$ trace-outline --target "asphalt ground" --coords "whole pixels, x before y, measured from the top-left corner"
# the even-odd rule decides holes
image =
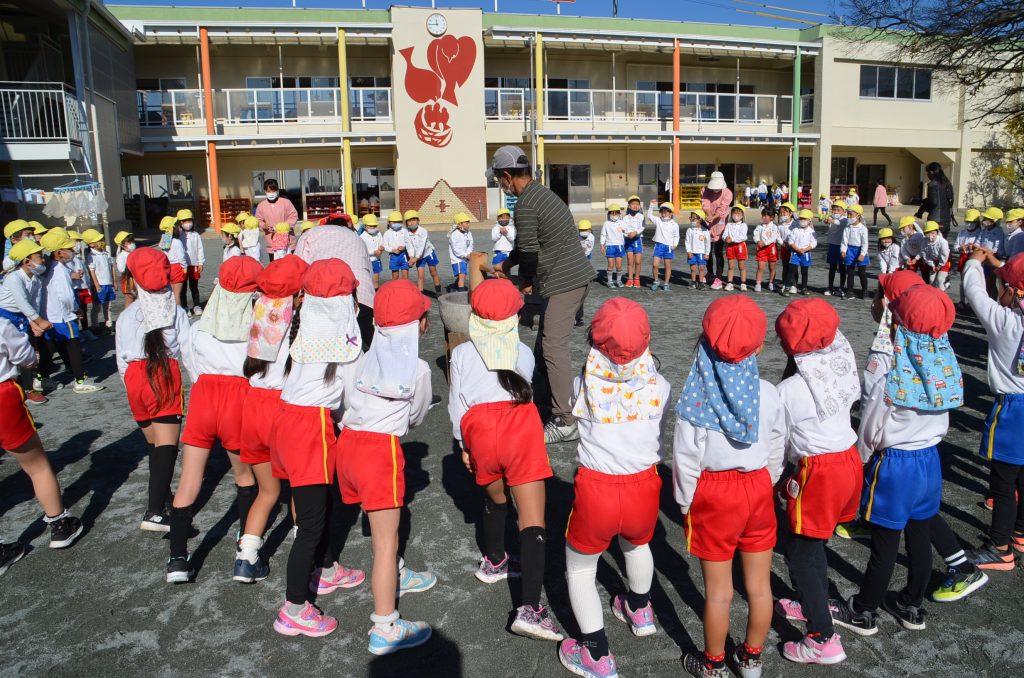
[[[273,518],[265,550],[273,568],[269,579],[252,587],[231,582],[235,529],[234,490],[225,454],[212,454],[195,519],[198,536],[189,541],[199,570],[194,583],[175,586],[164,583],[167,541],[137,528],[146,498],[147,468],[143,439],[130,418],[114,362],[112,336],[85,345],[91,359],[86,368],[107,390],[93,395],[75,395],[69,387],[53,392],[49,403],[32,409],[71,510],[82,518],[87,530],[73,549],[50,551],[28,480],[8,454],[0,457],[0,528],[5,539],[19,537],[33,549],[0,580],[0,676],[569,676],[558,663],[556,645],[520,638],[507,632],[516,585],[483,585],[472,576],[479,558],[476,525],[483,497],[453,451],[450,422],[442,405],[405,438],[408,510],[403,521],[403,553],[410,568],[430,568],[440,579],[431,591],[401,598],[403,617],[431,622],[435,636],[423,647],[378,659],[365,650],[372,602],[368,584],[322,597],[318,604],[341,622],[338,631],[323,639],[280,637],[271,627],[283,597],[290,522],[283,504]],[[928,604],[927,631],[905,631],[883,612],[876,637],[844,637],[848,661],[830,668],[797,666],[779,657],[780,642],[798,638],[803,630],[777,617],[767,643],[765,676],[1022,676],[1021,570],[993,573],[989,585],[968,599],[951,605]],[[607,611],[605,616],[611,645],[623,677],[681,675],[681,654],[702,645],[702,583],[698,560],[686,553],[679,511],[671,495],[671,423],[664,446],[662,512],[652,546],[656,570],[652,593],[658,634],[637,639]],[[986,386],[984,337],[970,313],[964,313],[949,335],[964,367],[966,406],[952,413],[950,432],[941,446],[945,487],[941,511],[966,544],[977,543],[991,516],[979,505],[987,487],[987,469],[977,454],[983,420],[993,401]],[[619,294],[641,301],[652,317],[652,349],[677,398],[689,367],[705,307],[724,292],[692,291],[675,284],[671,292],[608,288],[594,283],[586,301],[587,318],[609,297]],[[571,442],[548,449],[556,476],[548,482],[548,565],[544,594],[563,630],[576,631],[564,577],[564,530],[571,502],[576,450]],[[831,580],[842,595],[855,593],[868,556],[867,545],[833,538],[828,551]],[[842,328],[863,361],[874,331],[867,301],[830,299],[843,316]],[[343,564],[369,570],[370,548],[366,518],[351,510],[343,515]],[[442,329],[436,309],[431,311],[432,327],[421,343],[421,356],[432,365],[434,390],[447,400]],[[625,589],[621,554],[614,550],[604,557],[597,578],[606,599]],[[761,364],[762,377],[778,382],[786,360],[770,324]],[[773,590],[779,598],[793,593],[780,549],[773,562]],[[201,284],[206,299],[221,256],[218,240],[206,240],[209,263]],[[788,301],[777,294],[750,292],[772,320]],[[739,590],[733,605],[732,643],[743,641],[745,607]],[[821,291],[826,273],[820,246],[811,271],[811,286]],[[581,365],[586,353],[584,328],[574,333],[573,361]],[[442,235],[434,233],[445,283],[451,279]],[[902,556],[891,587],[898,589],[906,576]],[[524,326],[521,339],[531,345],[536,334]],[[644,266],[647,282],[651,250],[647,247]],[[490,243],[481,230],[476,243]],[[934,584],[940,584],[938,556]]]

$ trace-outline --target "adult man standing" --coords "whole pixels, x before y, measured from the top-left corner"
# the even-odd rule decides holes
[[[518,264],[522,290],[528,294],[535,290],[542,297],[544,306],[535,349],[538,364],[546,375],[550,393],[551,416],[545,427],[545,441],[550,444],[578,438],[576,421],[571,412],[572,383],[575,373],[570,354],[570,341],[576,315],[583,305],[594,270],[580,246],[575,221],[567,206],[554,192],[532,178],[529,159],[517,146],[504,146],[496,150],[487,177],[496,180],[502,190],[518,197],[515,209],[517,236],[514,248],[500,270],[505,274]]]

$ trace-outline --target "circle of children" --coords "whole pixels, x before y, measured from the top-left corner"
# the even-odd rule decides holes
[[[705,589],[704,650],[684,656],[684,666],[694,676],[726,676],[733,557],[740,554],[749,610],[745,637],[729,658],[744,677],[760,676],[773,613],[807,626],[803,639],[785,643],[781,654],[792,662],[834,664],[846,658],[837,627],[865,637],[877,633],[880,606],[907,630],[925,629],[924,598],[951,604],[986,585],[989,570],[1011,570],[1024,546],[1024,514],[1014,493],[1024,489],[1024,448],[1016,434],[1024,406],[1024,254],[1006,257],[998,209],[971,213],[958,241],[963,296],[988,334],[988,381],[996,397],[979,445],[989,464],[993,515],[988,543],[966,552],[939,511],[943,485],[937,445],[948,431],[950,410],[964,404],[961,371],[947,335],[957,313],[944,289],[948,261],[933,261],[924,254],[940,237],[929,223],[924,236],[907,220],[901,247],[882,229],[883,267],[871,312],[879,323],[862,378],[835,309],[822,298],[796,299],[775,319],[775,331],[790,361],[778,386],[758,378],[768,319],[750,296],[728,295],[711,302],[674,414],[672,487],[683,516],[687,550],[700,560]],[[357,320],[356,277],[340,258],[308,262],[284,251],[264,268],[246,240],[228,242],[213,293],[200,319],[191,325],[177,289],[191,274],[177,245],[135,248],[130,234],[118,233],[116,267],[129,275],[121,290],[134,298],[116,321],[116,359],[133,417],[149,445],[149,486],[141,530],[170,533],[166,582],[183,583],[194,577],[188,547],[194,504],[214,442],[226,450],[235,480],[240,527],[232,578],[249,584],[267,578],[270,566],[259,550],[283,480],[290,484],[296,530],[286,567],[286,591],[272,628],[283,635],[327,636],[338,627],[329,593],[363,584],[364,571],[340,565],[328,522],[334,493],[368,514],[372,544],[370,653],[385,654],[427,643],[432,627],[400,618],[396,598],[433,587],[436,576],[407,568],[398,553],[399,517],[405,494],[401,437],[424,419],[432,401],[430,369],[417,353],[431,301],[402,272],[425,255],[386,237],[368,244],[368,256],[389,255],[393,277],[376,292],[373,339],[365,354]],[[589,354],[574,387],[579,433],[575,496],[566,532],[566,577],[579,635],[566,639],[541,601],[545,562],[545,479],[552,476],[538,412],[532,402],[533,352],[518,339],[521,293],[511,281],[492,277],[470,290],[470,341],[452,350],[449,411],[464,464],[484,491],[482,557],[475,576],[486,585],[520,576],[523,596],[510,630],[535,639],[557,641],[560,662],[577,676],[617,676],[595,580],[600,555],[616,540],[624,555],[628,592],[614,597],[609,611],[638,637],[657,633],[650,595],[654,563],[649,545],[659,517],[661,430],[671,388],[649,348],[651,329],[646,311],[632,300],[616,296],[602,305],[589,324]],[[78,337],[72,272],[76,246],[68,232],[15,221],[4,232],[13,243],[0,303],[0,442],[29,474],[55,549],[71,546],[83,527],[66,509],[16,377],[56,350],[67,357]],[[869,533],[872,553],[859,591],[848,599],[829,599],[825,544],[834,533],[848,537]],[[788,248],[806,291],[806,267],[816,240],[803,210],[786,238],[788,215],[764,214],[757,247]],[[797,597],[773,601],[769,573],[776,540],[776,502],[782,503],[790,534],[784,549]],[[840,208],[828,223],[845,222],[841,242],[848,263],[868,260],[859,210]],[[101,240],[86,232],[104,317],[111,296]],[[686,248],[703,287],[699,246],[710,238],[700,211],[692,212]],[[504,544],[509,499],[515,502],[521,554],[513,560]],[[888,591],[903,532],[910,571],[902,591]],[[948,576],[938,589],[928,592],[933,544],[945,561]],[[739,209],[724,232],[730,248],[746,241]],[[511,250],[515,229],[504,217],[495,228],[494,242]],[[1009,244],[1020,243],[1024,209],[1008,212]],[[17,543],[1,545],[4,570],[24,553]],[[655,255],[668,265],[679,234],[670,234]],[[191,214],[180,212],[172,228],[191,232]],[[660,234],[673,215],[663,204],[656,223]],[[623,246],[601,237],[610,262]],[[185,418],[182,373],[193,383]],[[171,487],[181,439],[182,461],[177,490]],[[859,431],[851,425],[851,406],[860,401]]]

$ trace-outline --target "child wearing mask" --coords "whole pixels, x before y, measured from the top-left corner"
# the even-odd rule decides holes
[[[903,239],[900,245],[900,257],[901,267],[914,271],[919,271],[922,251],[926,240],[920,227],[912,215],[906,215],[900,219],[900,229]]]
[[[846,267],[843,262],[842,249],[842,241],[847,225],[847,202],[837,201],[832,206],[832,212],[827,220],[828,230],[826,237],[827,247],[826,262],[829,267],[827,288],[823,295],[828,296],[835,295],[841,297],[845,296]],[[840,275],[839,287],[834,286],[837,269]]]
[[[124,308],[127,309],[129,305],[135,301],[137,293],[133,278],[127,267],[127,258],[136,247],[134,236],[126,231],[120,231],[115,235],[114,240],[117,251],[115,262],[115,267],[118,278],[118,285],[124,297]]]
[[[226,224],[222,227],[221,236],[223,248],[222,262],[237,256],[242,256],[242,249],[240,245],[240,239],[242,231],[236,224]]]
[[[384,252],[383,236],[379,231],[377,216],[368,213],[363,219],[364,227],[360,237],[367,249],[370,260],[373,278],[374,290],[380,286],[380,275],[383,268],[380,258]],[[389,223],[393,220],[401,222],[401,214],[393,211],[388,218]]]
[[[200,316],[202,312],[199,289],[199,283],[205,263],[205,254],[201,237],[195,230],[192,210],[183,209],[178,211],[176,216],[181,232],[180,236],[185,250],[186,276],[186,286],[182,290],[180,305],[188,311],[187,297],[191,292],[192,300],[191,315]]]
[[[98,325],[100,312],[102,312],[105,328],[110,329],[113,325],[110,313],[110,304],[116,297],[114,286],[113,263],[101,234],[97,231],[84,240],[89,247],[86,263],[96,294],[91,320],[94,327]]]
[[[419,219],[417,210],[407,210],[404,215],[400,215],[396,212],[390,213],[388,221],[388,230],[383,234],[382,242],[384,249],[389,255],[389,268],[392,280],[409,279],[409,263],[406,249],[407,245],[403,223],[403,220]],[[401,217],[395,220],[396,216]]]
[[[948,242],[942,235],[939,223],[932,221],[928,221],[923,230],[926,239],[921,256],[921,270],[922,276],[926,282],[943,291],[948,288],[947,278],[951,267],[950,250]]]
[[[774,291],[774,283],[776,275],[776,263],[778,259],[778,250],[779,228],[774,222],[774,211],[770,208],[764,208],[761,212],[761,223],[756,227],[753,234],[756,247],[756,254],[757,268],[754,292],[762,292],[762,280],[767,266],[769,274],[768,291]]]
[[[703,210],[699,208],[690,212],[690,226],[687,230],[685,246],[691,273],[690,288],[703,290],[707,289],[706,275],[707,265],[707,259],[711,252],[711,236],[706,223],[706,216]]]
[[[621,221],[624,237],[624,247],[627,264],[627,279],[625,287],[640,288],[640,275],[643,246],[643,233],[645,221],[640,197],[632,194],[627,201],[626,212]]]
[[[869,254],[869,232],[863,221],[863,206],[858,204],[847,207],[847,227],[843,230],[841,245],[841,255],[842,263],[846,270],[846,285],[845,298],[853,298],[854,274],[858,275],[861,286],[860,299],[866,298],[867,290],[867,267],[870,263]]]
[[[811,252],[817,247],[817,242],[812,221],[813,215],[809,209],[803,209],[798,212],[798,225],[791,229],[788,242],[791,253],[790,258],[791,263],[790,278],[784,282],[782,294],[786,296],[799,292],[805,295],[811,294],[808,285],[808,274],[812,261]],[[799,270],[800,286],[797,288],[797,274]]]
[[[406,252],[408,256],[410,267],[415,266],[417,273],[417,286],[422,292],[426,281],[426,275],[428,271],[432,279],[436,296],[441,294],[441,283],[437,268],[439,261],[435,248],[431,241],[429,233],[425,228],[421,228],[419,218],[406,219]]]
[[[989,207],[981,214],[981,232],[978,239],[978,246],[991,251],[1000,260],[1006,260],[1006,236],[1000,224],[1004,216],[1003,210],[996,207]],[[997,285],[993,267],[987,263],[983,263],[989,295],[992,299],[998,298]]]
[[[678,246],[680,237],[678,224],[673,217],[674,209],[672,203],[666,202],[661,204],[656,214],[655,210],[656,202],[652,200],[648,212],[648,217],[655,226],[655,232],[653,240],[655,245],[652,263],[652,280],[651,289],[656,292],[659,287],[659,274],[662,264],[664,265],[664,277],[661,286],[664,291],[669,291],[669,283],[671,279],[672,265],[675,250]]]
[[[456,279],[455,286],[455,291],[466,291],[466,285],[469,257],[474,248],[473,236],[469,229],[470,223],[470,216],[461,212],[454,216],[454,224],[448,235],[450,259],[453,273]]]
[[[788,244],[789,236],[791,229],[795,226],[794,215],[796,211],[795,206],[791,203],[784,203],[779,209],[778,216],[776,222],[778,233],[778,259],[782,266],[782,280],[786,281],[789,275],[791,254]]]
[[[510,209],[504,208],[500,208],[497,213],[497,223],[492,227],[491,236],[494,246],[494,252],[492,260],[492,265],[496,266],[506,260],[513,249],[516,236],[516,232],[515,227],[512,222]]]
[[[745,208],[740,204],[735,204],[730,213],[730,221],[726,226],[721,238],[726,244],[726,259],[728,263],[727,267],[725,291],[731,291],[735,288],[732,282],[733,278],[733,271],[738,267],[739,279],[739,291],[747,291],[746,280],[747,240],[748,226],[745,221]]]
[[[180,238],[181,230],[175,217],[166,216],[161,219],[159,227],[161,234],[158,246],[166,255],[170,264],[172,290],[179,304],[182,296],[182,292],[187,276],[187,257],[184,246]]]
[[[1014,208],[1007,211],[1005,217],[1005,221],[1007,234],[1005,244],[1005,255],[1007,260],[1024,251],[1024,208]]]
[[[832,206],[832,202],[827,194],[823,193],[819,195],[818,211],[819,219],[823,222],[827,221],[828,216],[831,211]]]
[[[595,239],[592,230],[592,225],[589,219],[581,219],[578,224],[579,237],[581,246],[588,260],[591,259],[595,244]]]
[[[631,286],[631,281],[622,282],[622,261],[625,254],[624,246],[625,242],[623,226],[620,222],[621,214],[621,207],[617,204],[611,204],[607,211],[607,218],[602,227],[600,238],[603,256],[607,258],[606,281],[607,287],[620,287]]]

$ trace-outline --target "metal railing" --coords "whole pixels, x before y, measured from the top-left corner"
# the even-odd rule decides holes
[[[81,113],[74,93],[62,83],[28,83],[0,82],[0,137],[5,142],[49,142],[82,143]]]
[[[336,88],[268,89],[224,89],[215,91],[215,115],[232,124],[299,122],[315,122],[340,120],[340,90]]]
[[[488,121],[526,121],[534,110],[533,93],[532,89],[518,88],[485,88],[485,116]]]
[[[353,122],[388,122],[392,120],[391,96],[391,88],[351,88],[349,92],[350,98],[350,117]]]
[[[143,127],[191,126],[203,124],[205,120],[202,91],[197,89],[184,89],[180,90],[137,90],[137,104],[139,124]]]

